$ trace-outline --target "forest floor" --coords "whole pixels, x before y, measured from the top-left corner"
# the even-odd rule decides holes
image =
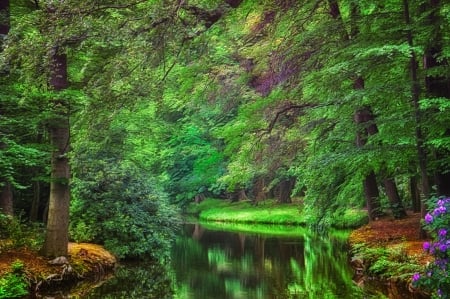
[[[0,254],[0,278],[11,271],[11,265],[16,262],[23,264],[23,268],[22,272],[28,281],[35,289],[51,287],[54,284],[68,283],[87,278],[91,278],[101,276],[106,274],[112,270],[116,262],[116,258],[101,246],[95,244],[81,243],[69,243],[68,263],[58,264],[52,264],[49,259],[43,257],[36,251],[25,248],[18,248],[2,251]]]
[[[420,213],[416,213],[408,212],[407,217],[397,220],[390,216],[385,216],[377,220],[363,226],[355,230],[350,234],[349,241],[350,245],[360,244],[363,243],[370,247],[390,247],[400,245],[402,245],[407,255],[412,256],[416,256],[422,265],[431,260],[431,256],[425,253],[423,249],[423,244],[424,240],[420,238],[420,234],[421,220]]]

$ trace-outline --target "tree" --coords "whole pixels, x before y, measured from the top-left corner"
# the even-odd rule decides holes
[[[53,118],[48,120],[48,124],[50,140],[52,146],[51,167],[50,190],[48,217],[46,235],[42,250],[42,254],[46,256],[63,256],[67,255],[69,237],[68,233],[69,221],[70,187],[69,188],[70,170],[68,153],[70,149],[70,126],[69,122],[70,108],[69,102],[64,99],[55,99],[53,106]],[[67,57],[58,46],[54,46],[50,51],[51,63],[51,67],[49,84],[52,89],[57,92],[62,91],[68,87],[67,66]],[[59,96],[56,92],[55,96]]]
[[[8,178],[1,178],[4,179],[0,183],[0,210],[1,212],[9,215],[13,215],[13,204],[12,185]],[[10,26],[9,15],[9,0],[0,2],[0,37],[2,41],[1,45],[3,46],[3,41],[6,37],[9,31]],[[0,150],[5,150],[6,144],[0,141]]]

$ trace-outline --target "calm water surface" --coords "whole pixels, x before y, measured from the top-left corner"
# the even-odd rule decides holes
[[[345,238],[331,236],[319,238],[306,233],[300,235],[296,233],[286,233],[281,236],[272,236],[268,234],[252,234],[237,232],[210,230],[198,225],[186,225],[184,230],[176,242],[173,253],[173,269],[175,280],[174,286],[176,294],[174,298],[199,299],[215,298],[230,299],[238,298],[259,299],[274,298],[278,299],[291,298],[361,298],[361,291],[355,287],[352,281],[353,271],[349,268],[346,244]]]
[[[327,298],[362,298],[361,292],[352,281],[352,270],[348,267],[345,237],[337,235],[319,238],[307,233],[295,231],[291,232],[277,228],[277,236],[259,233],[230,232],[228,228],[206,228],[198,224],[185,225],[174,245],[171,264],[166,267],[158,267],[142,264],[129,264],[119,270],[115,276],[82,298],[157,298],[200,299],[242,299]],[[275,228],[265,227],[260,231],[275,231]],[[246,228],[255,228],[250,225]]]

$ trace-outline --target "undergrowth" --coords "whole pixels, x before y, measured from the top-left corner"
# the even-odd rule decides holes
[[[353,250],[354,258],[357,258],[363,261],[365,268],[365,274],[369,276],[375,276],[384,279],[392,278],[409,279],[411,275],[420,269],[421,267],[416,257],[408,255],[403,244],[401,244],[389,247],[370,247],[363,243],[353,245]]]
[[[10,270],[11,271],[1,277],[0,278],[0,298],[19,298],[24,296],[28,294],[28,284],[24,272],[24,266],[23,261],[17,260],[11,264]]]

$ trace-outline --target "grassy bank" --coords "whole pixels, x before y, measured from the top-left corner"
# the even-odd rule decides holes
[[[227,222],[236,223],[255,223],[279,225],[285,225],[304,226],[312,222],[312,218],[304,211],[302,202],[294,202],[290,204],[279,204],[272,200],[266,200],[255,205],[248,201],[231,202],[227,200],[207,199],[199,203],[193,203],[188,206],[186,213],[190,215],[194,215],[203,221]],[[330,219],[330,224],[335,227],[340,228],[351,228],[361,226],[367,222],[367,213],[363,211],[349,209]]]

